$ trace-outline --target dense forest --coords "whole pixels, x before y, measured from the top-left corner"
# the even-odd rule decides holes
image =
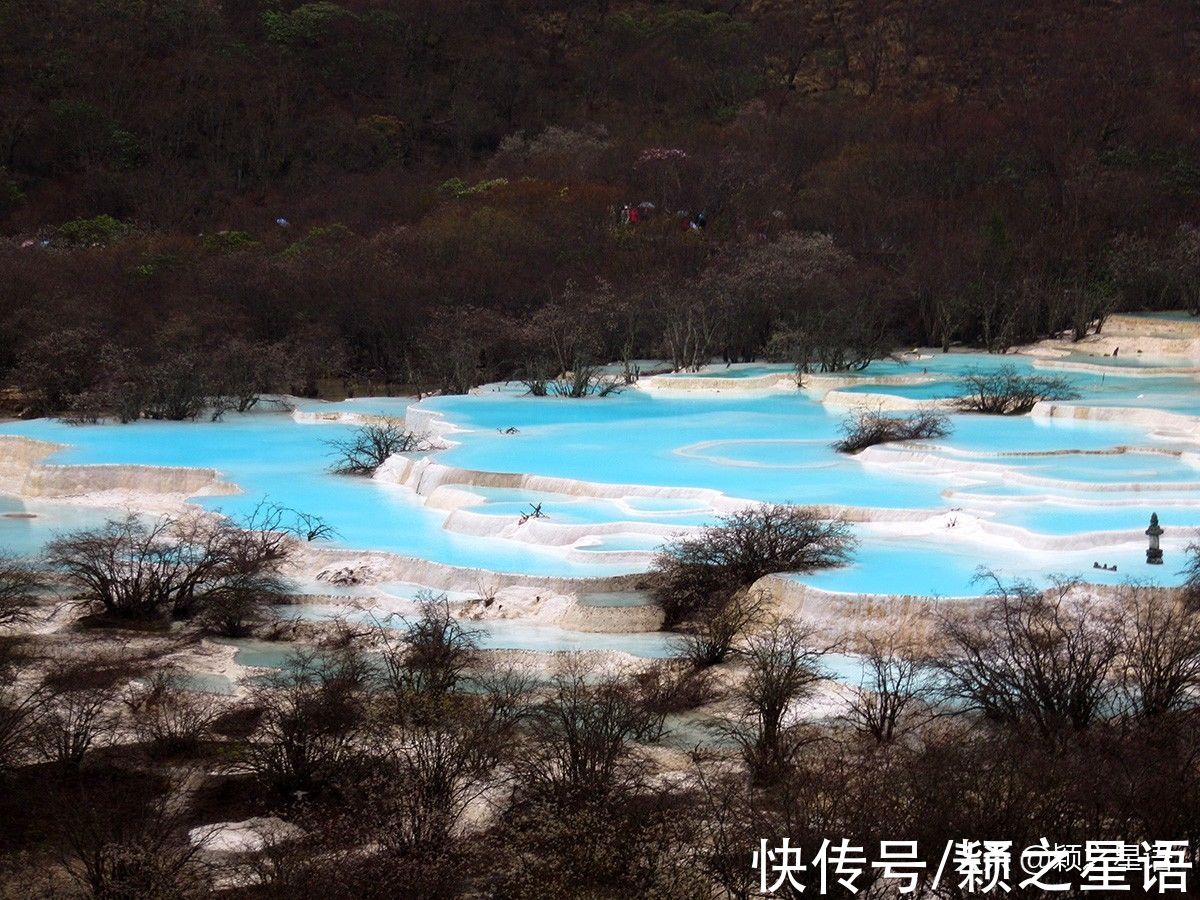
[[[977,343],[996,350],[1055,331],[1082,333],[1114,308],[1200,307],[1200,15],[1192,2],[1007,2],[832,0],[620,3],[549,0],[323,0],[299,4],[286,0],[3,0],[0,18],[0,368],[12,408],[35,414],[81,404],[151,409],[146,386],[223,379],[297,393],[410,386],[459,392],[487,379],[567,368],[582,361],[656,357],[683,368],[714,357],[812,360],[836,368],[893,343]]]

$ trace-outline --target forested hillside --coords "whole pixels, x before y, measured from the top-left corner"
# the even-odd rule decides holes
[[[310,392],[329,378],[463,390],[479,381],[581,360],[661,356],[682,367],[712,355],[809,359],[814,347],[847,361],[897,340],[945,345],[962,339],[997,349],[1063,328],[1079,331],[1111,309],[1200,305],[1200,10],[1194,2],[1024,2],[1020,0],[805,0],[641,3],[553,0],[225,0],[0,0],[0,374],[29,412],[112,400],[120,385],[239,377],[257,387]],[[652,202],[631,223],[622,208]]]

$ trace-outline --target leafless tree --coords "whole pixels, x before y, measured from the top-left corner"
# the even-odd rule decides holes
[[[390,457],[400,453],[427,452],[441,447],[426,435],[406,430],[402,421],[391,419],[355,427],[347,438],[327,442],[335,459],[331,470],[336,474],[370,476]]]
[[[701,610],[692,619],[682,640],[685,655],[698,667],[713,665],[724,662],[738,639],[763,616],[769,602],[762,591],[750,589],[736,591],[727,601],[712,603]]]
[[[197,355],[185,353],[171,356],[149,369],[141,380],[141,414],[146,418],[154,420],[181,421],[194,420],[210,406],[208,376]]]
[[[719,695],[710,669],[697,667],[690,659],[671,658],[656,660],[632,676],[642,702],[647,708],[667,715],[696,709],[714,700]]]
[[[212,575],[205,582],[195,601],[176,607],[177,614],[187,616],[198,614],[202,623],[220,634],[231,637],[245,636],[255,626],[267,618],[271,606],[283,602],[290,594],[290,583],[278,570],[286,550],[273,551],[265,546],[260,533],[238,530],[221,550],[222,559]],[[274,557],[277,551],[283,556]]]
[[[1170,279],[1180,303],[1194,315],[1200,314],[1200,227],[1192,223],[1182,223],[1178,228],[1171,244],[1166,266]]]
[[[40,688],[20,683],[9,677],[11,673],[0,672],[0,717],[0,777],[5,776],[21,762],[30,745],[32,729],[37,720],[45,695]]]
[[[987,576],[993,585],[988,602],[974,611],[944,616],[940,630],[947,650],[931,662],[942,679],[947,699],[964,711],[973,710],[1012,727],[1027,726],[1046,739],[1088,729],[1112,704],[1114,686],[1110,677],[1120,652],[1120,634],[1113,616],[1095,601],[1077,592],[1075,582],[1062,581],[1042,592],[1023,581],[1005,585],[994,575]]]
[[[1192,606],[1200,608],[1200,540],[1194,540],[1187,545],[1185,565],[1179,574],[1184,578],[1183,587]]]
[[[478,848],[477,828],[467,811],[493,793],[498,798],[511,779],[511,761],[524,747],[517,727],[527,709],[534,684],[529,675],[506,668],[472,672],[459,686],[418,717],[396,709],[392,703],[367,701],[368,723],[357,734],[354,760],[333,784],[333,800],[301,805],[296,822],[302,833],[278,834],[258,857],[256,868],[271,896],[300,896],[315,885],[328,886],[339,896],[417,895],[436,898],[458,896],[470,876],[462,867]]]
[[[427,594],[420,597],[421,611],[419,618],[409,624],[397,640],[391,640],[381,628],[381,635],[384,647],[381,652],[384,684],[393,700],[398,719],[423,718],[436,714],[438,706],[459,686],[470,667],[478,661],[478,646],[476,636],[451,615],[446,594],[435,595]]]
[[[451,838],[471,803],[504,783],[507,776],[499,770],[502,763],[518,754],[521,743],[517,728],[527,713],[533,683],[529,676],[510,669],[477,674],[466,689],[443,698],[436,716],[403,715],[388,719],[377,745],[392,791],[380,791],[373,808],[388,824],[380,837],[391,852],[413,855],[435,852]]]
[[[539,308],[528,323],[526,340],[533,347],[532,360],[525,365],[522,381],[532,396],[557,396],[575,398],[607,395],[621,389],[622,379],[604,373],[601,361],[605,359],[603,345],[603,324],[610,318],[613,299],[605,289],[581,291],[573,281],[568,281],[561,298]]]
[[[203,841],[189,842],[184,814],[187,804],[179,795],[179,785],[144,776],[132,782],[115,778],[65,791],[59,802],[64,811],[57,818],[62,841],[61,858],[68,873],[94,898],[170,897],[180,900],[209,896],[212,887],[210,866],[202,860]]]
[[[764,629],[747,637],[738,653],[747,670],[745,677],[732,692],[733,713],[721,726],[721,731],[739,747],[746,765],[755,782],[769,783],[783,776],[794,761],[799,750],[813,739],[811,729],[795,717],[795,704],[809,695],[825,676],[822,661],[830,648],[821,644],[814,630],[789,620],[777,620]]]
[[[188,688],[185,673],[173,667],[155,671],[131,685],[124,698],[131,720],[133,730],[139,740],[152,746],[155,751],[162,754],[176,754],[195,750],[209,735],[220,708],[212,695]]]
[[[307,543],[322,540],[334,540],[338,535],[337,530],[323,518],[317,515],[295,510],[289,510],[291,521],[286,524],[287,531],[295,535],[297,539]]]
[[[947,416],[933,408],[925,408],[910,416],[891,416],[883,414],[880,409],[860,409],[847,416],[840,425],[843,437],[833,445],[839,453],[856,453],[868,447],[890,442],[944,438],[951,433],[951,426]]]
[[[46,546],[47,565],[62,573],[68,584],[76,588],[80,601],[97,604],[110,614],[133,618],[153,617],[183,590],[193,568],[191,558],[181,543],[171,539],[175,521],[166,517],[146,523],[131,515],[122,520],[111,520],[98,529],[77,531],[56,538]]]
[[[86,529],[59,536],[48,544],[44,555],[49,566],[60,573],[77,592],[76,599],[120,618],[153,618],[167,611],[184,618],[203,611],[211,616],[211,621],[227,630],[242,631],[262,607],[286,595],[287,586],[279,571],[291,550],[291,538],[286,523],[287,510],[262,503],[241,521],[210,515],[163,516],[149,521],[130,514],[124,520],[111,520],[97,529]]]
[[[1200,686],[1200,617],[1187,601],[1169,591],[1128,583],[1120,588],[1119,601],[1121,605],[1120,662],[1121,681],[1129,709],[1137,716],[1153,719],[1195,707]]]
[[[852,727],[880,745],[890,744],[911,729],[920,725],[934,700],[934,692],[916,645],[912,642],[890,637],[865,637],[865,649],[862,655],[863,681],[853,691],[846,717]]]
[[[675,286],[663,286],[650,295],[654,314],[664,327],[663,342],[674,371],[696,371],[710,361],[716,348],[721,324],[721,312],[716,297],[708,291],[692,290]]]
[[[27,622],[42,590],[45,586],[45,580],[29,561],[13,557],[0,556],[0,627]]]
[[[886,322],[878,308],[864,299],[858,309],[812,308],[777,327],[766,346],[766,354],[771,360],[793,363],[798,377],[810,372],[841,372],[863,370],[871,361],[886,355],[888,348],[888,332]]]
[[[210,364],[211,372],[209,388],[212,420],[217,421],[227,412],[246,413],[259,404],[263,394],[277,389],[282,382],[285,367],[283,351],[279,346],[260,342],[250,342],[240,338],[234,338],[220,347]]]
[[[589,365],[581,361],[573,368],[550,383],[549,391],[552,395],[564,397],[579,398],[591,396],[604,397],[620,392],[624,384],[618,376],[606,374],[597,366]]]
[[[1000,415],[1011,415],[1027,413],[1040,401],[1064,401],[1079,397],[1068,379],[1060,376],[1044,375],[1020,375],[1014,366],[1006,365],[990,372],[976,369],[964,375],[965,390],[956,403],[961,411]]]
[[[349,648],[337,652],[298,650],[286,659],[282,670],[268,678],[256,693],[256,705],[266,712],[246,747],[245,766],[264,784],[285,795],[298,791],[310,792],[320,790],[340,778],[360,756],[360,740],[367,725],[367,689],[370,679],[369,667],[359,650]]]
[[[665,613],[668,627],[680,623],[707,606],[727,600],[737,590],[748,587],[765,575],[778,572],[806,572],[847,563],[856,543],[845,521],[825,518],[810,508],[778,504],[750,507],[730,514],[699,533],[676,539],[662,548],[654,564],[655,595]]]
[[[30,734],[31,743],[38,754],[70,771],[78,770],[89,750],[113,737],[119,723],[118,692],[107,672],[94,670],[87,664],[57,664],[42,682],[42,698]]]
[[[663,724],[663,714],[646,708],[631,685],[616,676],[595,676],[580,660],[574,660],[553,680],[548,697],[531,709],[527,729],[528,748],[516,762],[522,788],[556,799],[585,798],[594,802],[641,779],[641,771],[633,755],[634,744],[658,740]]]

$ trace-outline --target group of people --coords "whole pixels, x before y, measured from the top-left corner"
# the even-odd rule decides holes
[[[1116,564],[1111,565],[1099,563],[1098,561],[1093,563],[1093,569],[1116,572],[1118,569]]]
[[[654,204],[648,201],[644,201],[636,206],[624,205],[621,211],[621,221],[623,225],[632,225],[647,221],[657,215],[657,209]],[[702,211],[693,215],[685,210],[679,210],[676,214],[677,219],[684,230],[702,230],[706,227],[707,221],[706,213]]]

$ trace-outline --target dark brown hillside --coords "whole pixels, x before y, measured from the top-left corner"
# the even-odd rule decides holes
[[[712,333],[712,353],[762,355],[771,336],[854,300],[898,340],[1005,345],[1085,323],[1113,307],[1200,305],[1200,116],[1199,15],[1192,3],[918,2],[629,3],[184,0],[0,3],[0,328],[6,381],[19,384],[48,359],[43,336],[81,325],[136,370],[188,350],[205,356],[231,339],[306,349],[305,374],[284,379],[297,390],[325,376],[448,387],[517,370],[545,341],[527,328],[530,312],[552,301],[603,307],[596,354],[662,354],[664,292],[736,302],[739,315],[716,318],[756,322],[750,335],[724,325]],[[840,254],[838,287],[750,289],[755,248],[787,231],[828,233]],[[449,332],[459,341],[455,378],[422,348]],[[654,220],[623,227],[620,207],[648,200],[659,207]],[[702,210],[706,228],[686,227]]]

